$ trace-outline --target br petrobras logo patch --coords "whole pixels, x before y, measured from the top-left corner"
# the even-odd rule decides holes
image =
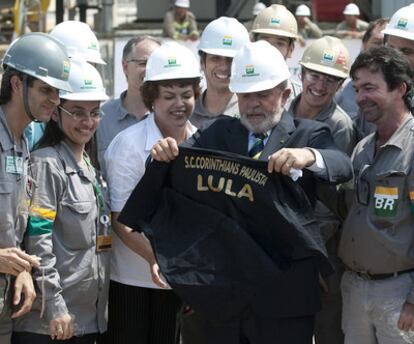
[[[243,76],[241,77],[251,77],[260,75],[260,74],[255,72],[255,68],[254,65],[250,64],[249,65],[245,65],[245,73],[241,75]]]
[[[326,65],[332,65],[334,62],[334,52],[329,50],[325,50],[322,56],[321,63],[325,64]]]
[[[280,26],[281,22],[280,18],[276,17],[271,17],[270,19],[270,23],[271,25]]]
[[[223,39],[222,44],[226,46],[232,46],[232,36],[227,35],[223,37]]]
[[[396,187],[390,187],[376,186],[375,191],[374,197],[375,201],[374,208],[376,216],[385,217],[392,217],[396,215],[397,211],[399,195],[398,188]]]
[[[396,25],[396,28],[399,29],[406,30],[408,25],[408,19],[401,17],[398,21]]]

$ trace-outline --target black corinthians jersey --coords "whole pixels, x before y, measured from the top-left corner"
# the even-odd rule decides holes
[[[277,279],[297,261],[315,258],[320,266],[326,264],[324,246],[308,200],[300,186],[288,177],[276,173],[268,174],[266,162],[254,160],[235,154],[196,148],[180,148],[179,156],[170,163],[152,162],[122,211],[119,220],[126,225],[143,232],[150,240],[162,272],[170,284],[184,300],[193,301],[194,289],[188,294],[188,287],[198,287],[196,300],[202,300],[209,287],[216,288],[238,288],[247,292],[266,284],[277,283]]]

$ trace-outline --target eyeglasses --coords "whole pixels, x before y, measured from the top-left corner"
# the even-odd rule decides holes
[[[101,111],[97,110],[90,112],[89,113],[83,110],[78,110],[71,112],[61,106],[58,106],[59,109],[76,121],[80,121],[87,120],[90,118],[95,121],[96,121],[100,120],[101,116]]]
[[[329,86],[335,86],[339,83],[341,79],[336,77],[330,76],[315,72],[307,70],[304,74],[305,80],[311,83],[316,83],[320,81],[324,83]]]
[[[146,67],[147,61],[146,59],[137,59],[131,58],[133,59],[129,59],[125,62],[129,63],[132,62],[137,66],[142,67]]]

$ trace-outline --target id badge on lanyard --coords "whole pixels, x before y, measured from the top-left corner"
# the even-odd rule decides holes
[[[18,175],[22,175],[23,173],[23,158],[21,153],[17,153],[17,155],[7,155],[6,158],[5,162],[6,172],[12,174]]]
[[[99,180],[100,180],[103,185],[104,181],[97,175],[93,184],[93,188],[95,195],[98,207],[99,215],[98,221],[97,228],[96,252],[109,252],[112,247],[112,235],[111,224],[110,211],[108,206],[106,205]],[[87,156],[84,156],[85,162],[92,168],[93,168]]]
[[[101,214],[99,217],[99,230],[97,238],[96,251],[99,252],[107,252],[111,250],[112,246],[112,238],[110,222],[110,216],[109,216],[105,214]]]
[[[101,187],[96,179],[94,186],[94,190],[98,204],[99,211],[98,228],[97,238],[96,245],[96,252],[108,252],[111,250],[112,246],[111,220],[109,209],[106,205],[102,192]]]

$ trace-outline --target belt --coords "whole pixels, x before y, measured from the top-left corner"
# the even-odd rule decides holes
[[[412,268],[410,269],[404,270],[392,273],[373,274],[366,272],[360,272],[352,271],[354,272],[360,277],[369,280],[381,280],[390,278],[394,278],[400,275],[407,273],[414,272],[414,268]]]

